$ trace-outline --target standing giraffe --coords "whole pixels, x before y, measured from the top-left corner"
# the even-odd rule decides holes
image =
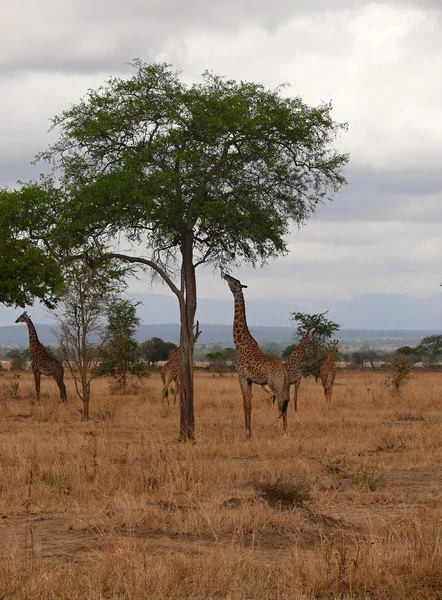
[[[330,403],[331,401],[333,387],[336,371],[335,356],[339,349],[339,345],[338,340],[334,340],[332,349],[330,351],[326,359],[322,365],[320,371],[320,376],[323,387],[326,400]]]
[[[36,403],[39,404],[40,400],[40,384],[41,374],[48,376],[52,376],[55,380],[60,390],[60,398],[62,402],[66,402],[67,398],[66,393],[66,388],[64,382],[64,369],[62,363],[58,360],[50,356],[41,342],[39,341],[35,327],[25,310],[16,320],[16,323],[24,322],[27,325],[29,334],[29,342],[32,359],[31,366],[34,376],[36,396]]]
[[[226,274],[221,275],[227,282],[234,298],[234,311],[233,334],[237,355],[236,369],[243,398],[245,421],[245,440],[250,440],[251,433],[252,383],[262,386],[268,384],[278,403],[278,407],[283,420],[283,430],[286,431],[287,427],[288,382],[286,365],[276,358],[265,354],[251,334],[247,326],[244,297],[242,289],[247,287],[238,280]]]
[[[163,405],[166,400],[169,406],[169,400],[168,395],[169,391],[169,387],[172,381],[175,381],[174,396],[174,407],[176,403],[176,397],[180,390],[179,382],[180,368],[180,346],[173,351],[170,359],[164,364],[160,372],[163,385],[162,398]],[[193,344],[195,345],[198,338],[202,332],[199,329],[199,321],[197,321],[196,328],[193,339]]]
[[[293,350],[285,364],[286,364],[288,375],[288,381],[289,391],[288,396],[290,400],[290,386],[294,384],[294,408],[297,412],[297,404],[298,392],[302,376],[302,358],[309,343],[311,334],[314,332],[314,327],[307,327],[301,341],[297,347]]]

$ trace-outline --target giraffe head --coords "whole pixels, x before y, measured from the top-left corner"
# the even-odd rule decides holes
[[[16,320],[15,323],[25,322],[26,323],[28,322],[30,318],[25,310]]]
[[[340,349],[339,341],[338,340],[334,340],[333,342],[333,346],[332,350],[337,351]]]
[[[247,286],[242,284],[241,283],[240,281],[227,274],[223,273],[222,278],[226,280],[228,284],[230,289],[234,295],[240,293],[241,293],[243,288],[247,288]]]

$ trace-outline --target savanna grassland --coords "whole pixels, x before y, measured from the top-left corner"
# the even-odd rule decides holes
[[[59,405],[56,383],[46,377],[42,381],[42,405],[31,410],[33,383],[30,373],[20,376],[17,401],[12,398],[16,381],[9,372],[0,376],[0,595],[3,599],[207,599],[402,598],[425,599],[442,597],[442,374],[417,373],[399,398],[392,398],[383,387],[383,372],[337,373],[332,406],[326,406],[321,386],[308,379],[301,384],[298,414],[289,406],[289,432],[285,438],[270,396],[257,387],[254,391],[251,442],[244,444],[242,399],[236,377],[215,377],[203,372],[196,373],[196,445],[178,443],[178,406],[165,411],[160,404],[161,384],[157,373],[130,396],[111,396],[106,380],[94,381],[90,422],[82,422],[72,380],[67,381],[69,404]]]

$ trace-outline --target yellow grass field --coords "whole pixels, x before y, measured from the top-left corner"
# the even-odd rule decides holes
[[[308,379],[301,384],[298,414],[290,403],[288,435],[284,438],[276,407],[259,387],[254,388],[251,443],[243,443],[243,405],[236,376],[215,377],[199,371],[196,375],[196,444],[177,443],[179,415],[178,406],[168,412],[161,409],[161,382],[157,373],[143,383],[137,396],[109,396],[107,380],[94,381],[90,422],[82,423],[72,381],[67,379],[69,404],[59,405],[57,388],[52,379],[42,378],[42,405],[31,410],[33,383],[30,373],[19,378],[19,400],[12,400],[12,373],[0,374],[0,598],[9,599],[286,599],[328,598],[425,599],[442,598],[442,374],[417,373],[398,399],[391,398],[381,385],[386,373],[339,371],[331,407],[326,406],[321,386]]]

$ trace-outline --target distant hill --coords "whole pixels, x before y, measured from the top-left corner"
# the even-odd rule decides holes
[[[426,298],[415,298],[404,295],[388,294],[366,294],[343,300],[331,298],[294,298],[288,302],[275,299],[263,300],[255,300],[249,291],[246,295],[248,323],[252,326],[279,327],[291,327],[290,314],[296,310],[315,313],[329,310],[329,317],[339,322],[344,329],[397,330],[442,330],[442,294]],[[146,326],[150,327],[167,323],[179,323],[178,305],[174,296],[163,294],[138,294],[129,294],[133,299],[141,303],[136,310]],[[221,299],[212,299],[200,298],[198,302],[197,318],[203,323],[216,323],[222,325],[231,325],[233,317],[233,303],[230,292],[226,291],[225,297]],[[50,328],[48,314],[38,305],[28,310],[35,323],[46,323],[46,328]],[[0,306],[0,325],[13,324],[21,310],[6,309]]]
[[[364,343],[367,343],[374,347],[385,348],[393,348],[403,345],[416,345],[424,335],[435,333],[442,333],[442,330],[395,330],[341,329],[338,337],[342,344],[348,347],[358,347]],[[280,342],[288,345],[292,342],[295,327],[278,327],[250,326],[251,331],[258,343],[263,344],[269,342]],[[142,325],[138,330],[136,336],[139,342],[155,337],[159,337],[165,340],[179,343],[179,324],[174,324],[162,324]],[[233,346],[232,325],[205,324],[201,322],[200,327],[202,333],[199,339],[199,343],[218,343]],[[28,332],[26,326],[8,326],[0,328],[0,346],[21,345],[28,345]],[[47,324],[36,324],[40,340],[45,344],[56,344],[56,338],[51,332],[51,326]]]

